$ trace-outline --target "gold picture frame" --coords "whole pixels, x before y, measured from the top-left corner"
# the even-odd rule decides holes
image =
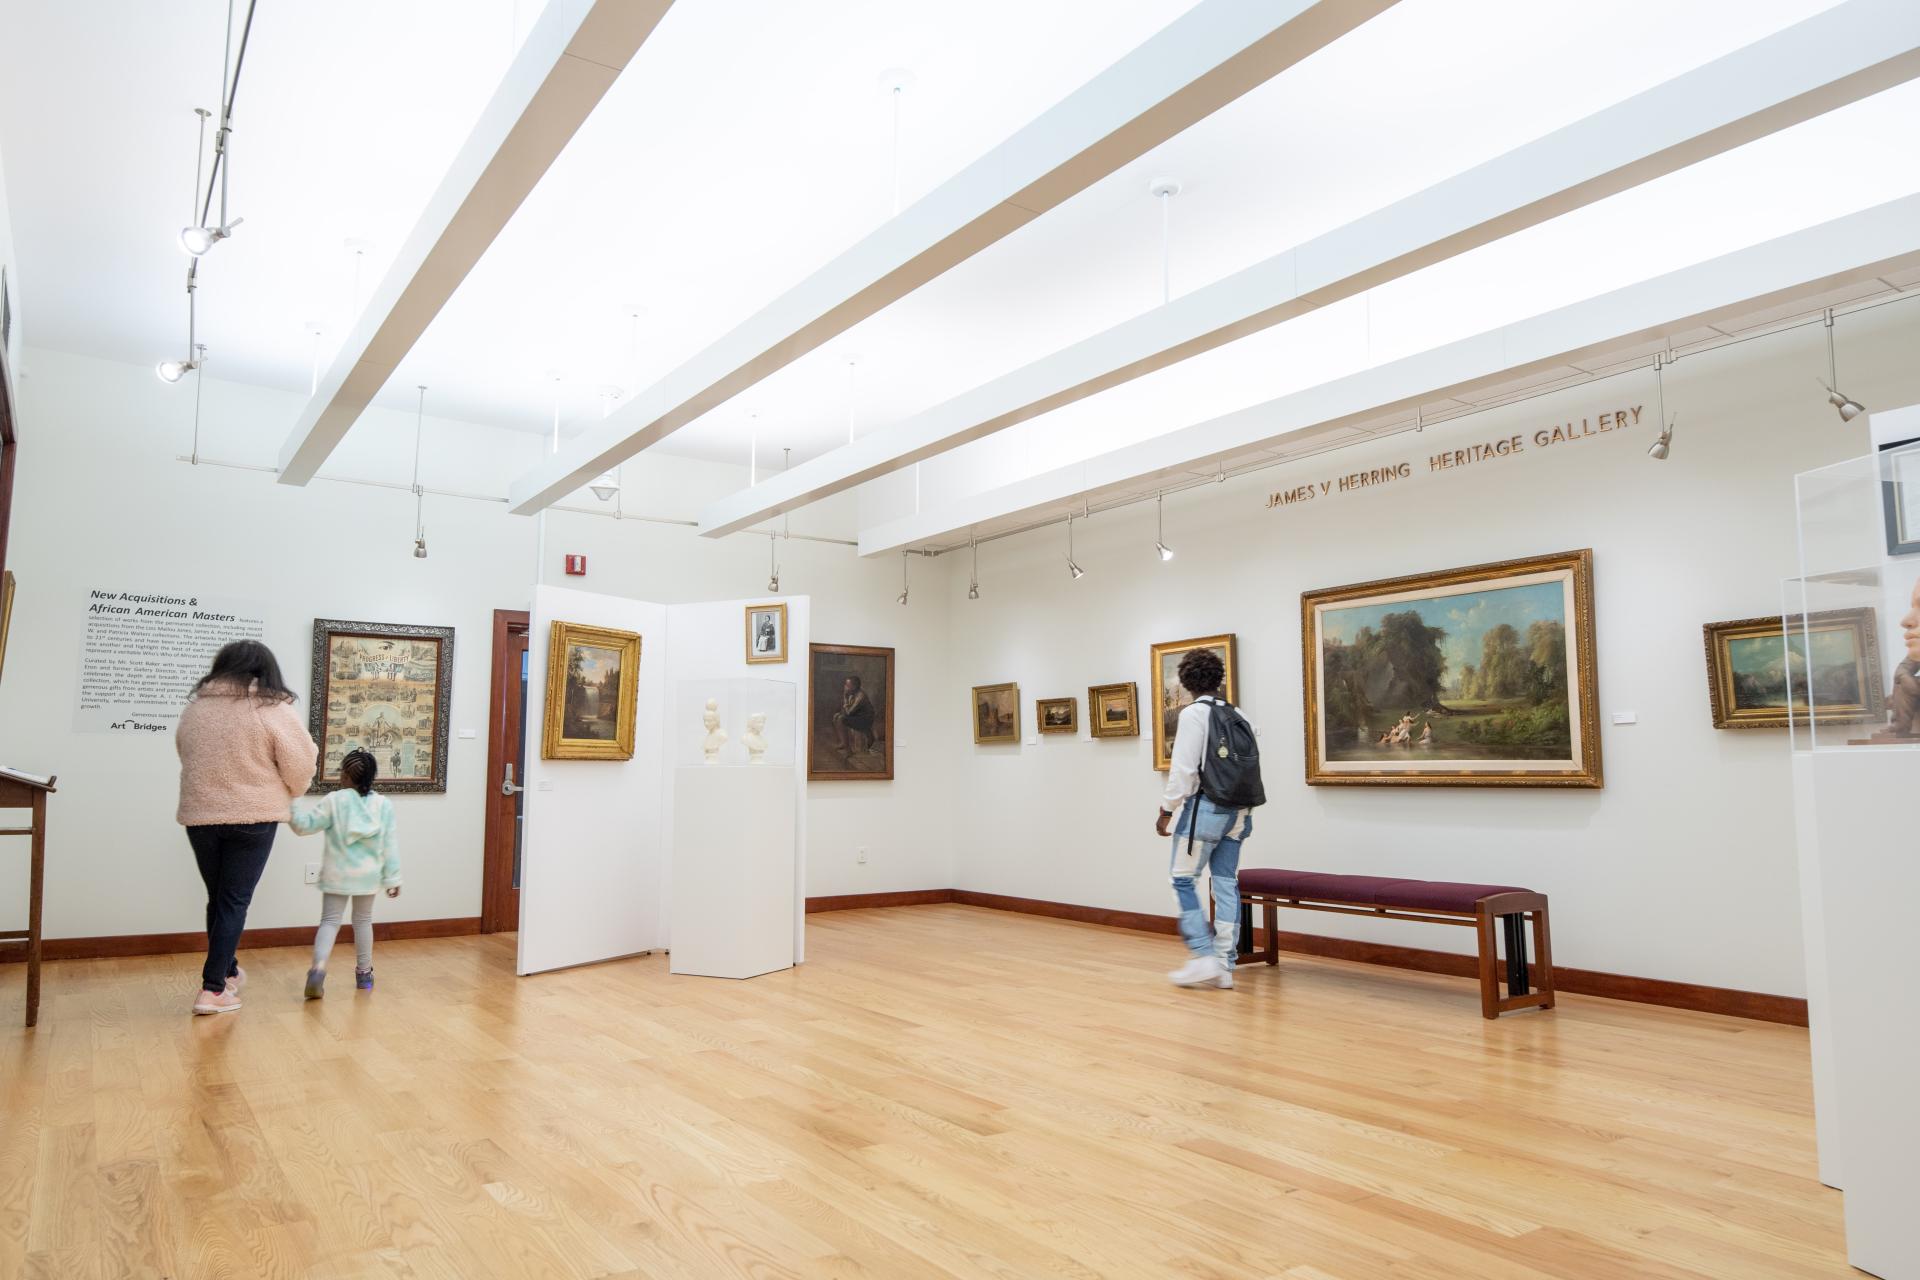
[[[1591,550],[1584,549],[1302,593],[1306,781],[1310,785],[1602,788]]]
[[[789,661],[788,622],[788,605],[784,602],[747,605],[744,611],[745,662],[750,665],[763,664],[783,664]]]
[[[552,623],[547,661],[546,699],[543,719],[542,758],[552,760],[627,760],[633,758],[642,637],[634,632],[556,620]]]
[[[1790,619],[1779,615],[1706,624],[1703,628],[1713,725],[1716,729],[1787,728],[1795,717],[1805,721],[1811,713],[1808,692],[1821,690],[1819,713],[1822,722],[1849,723],[1877,719],[1884,706],[1876,613],[1869,607],[1818,612]],[[1795,678],[1786,655],[1791,644],[1805,672],[1809,648],[1828,650],[1825,667]],[[1834,652],[1833,637],[1846,636],[1845,654]]]
[[[1077,710],[1078,699],[1069,697],[1035,699],[1036,729],[1042,734],[1076,733],[1078,728]]]
[[[1137,684],[1133,681],[1088,687],[1088,698],[1090,735],[1097,738],[1135,737],[1139,735]]]
[[[1151,654],[1151,707],[1153,714],[1153,749],[1155,769],[1164,772],[1170,768],[1172,741],[1180,710],[1193,700],[1177,679],[1179,661],[1190,651],[1203,648],[1215,650],[1222,659],[1226,671],[1220,695],[1228,702],[1237,703],[1237,640],[1233,633],[1152,645]]]
[[[1019,704],[1019,685],[1010,683],[973,687],[970,694],[970,717],[973,722],[974,743],[980,745],[1018,743],[1020,735]]]

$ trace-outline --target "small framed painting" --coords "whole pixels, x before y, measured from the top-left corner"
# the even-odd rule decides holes
[[[749,664],[775,664],[788,662],[788,616],[786,602],[746,606],[745,612],[745,661]]]
[[[1091,736],[1097,738],[1136,737],[1140,733],[1137,703],[1137,685],[1134,681],[1089,687],[1088,700]]]
[[[542,747],[544,760],[631,760],[633,753],[642,638],[638,633],[555,620],[550,635]]]
[[[1920,439],[1882,445],[1879,460],[1884,509],[1885,533],[1888,554],[1894,556],[1920,554]]]
[[[1016,743],[1019,739],[1019,689],[1016,683],[978,686],[970,690],[975,744]]]
[[[1170,768],[1172,744],[1181,710],[1194,700],[1178,679],[1178,665],[1186,655],[1196,649],[1211,649],[1222,659],[1226,671],[1220,695],[1227,701],[1237,703],[1236,638],[1233,633],[1153,645],[1151,658],[1154,768],[1164,772]]]
[[[312,791],[325,791],[343,785],[340,772],[345,755],[358,748],[371,752],[379,765],[379,789],[391,793],[445,793],[451,698],[454,628],[317,619],[313,622],[309,729],[320,753]]]
[[[1077,733],[1077,699],[1070,697],[1037,699],[1035,703],[1037,727],[1039,732],[1044,734]]]
[[[1875,614],[1870,608],[1827,611],[1786,619],[1780,615],[1708,624],[1703,629],[1714,728],[1788,728],[1793,718],[1806,719],[1816,698],[1822,720],[1843,723],[1875,719],[1881,710],[1881,673]]]

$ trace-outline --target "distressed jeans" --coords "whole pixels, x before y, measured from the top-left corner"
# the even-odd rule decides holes
[[[1170,873],[1179,908],[1179,928],[1186,945],[1195,957],[1214,955],[1230,970],[1237,956],[1240,907],[1237,878],[1242,843],[1252,832],[1251,809],[1224,808],[1200,795],[1183,806],[1173,835]],[[1210,875],[1215,917],[1210,927],[1196,889],[1196,878],[1203,869]],[[1188,840],[1189,825],[1196,823],[1192,840]]]

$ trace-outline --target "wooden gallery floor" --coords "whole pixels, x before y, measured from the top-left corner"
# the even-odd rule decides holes
[[[53,964],[38,1033],[20,1031],[20,968],[0,970],[0,1277],[416,1277],[1180,1276],[1354,1280],[1388,1277],[1823,1277],[1844,1275],[1839,1196],[1815,1184],[1806,1035],[1797,1029],[1573,996],[1554,1013],[1482,1022],[1470,982],[1305,958],[1249,972],[1236,992],[1172,990],[1159,975],[1180,958],[1174,940],[953,905],[814,915],[805,969],[743,983],[670,977],[659,957],[515,980],[510,937],[381,944],[378,993],[356,996],[345,948],[328,999],[301,1002],[302,951],[254,952],[245,1011],[209,1020],[186,1016],[198,960],[182,956]]]

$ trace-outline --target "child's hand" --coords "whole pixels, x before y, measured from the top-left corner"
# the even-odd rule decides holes
[[[397,898],[401,893],[401,886],[396,886],[387,887],[386,892],[386,897],[393,898]]]

